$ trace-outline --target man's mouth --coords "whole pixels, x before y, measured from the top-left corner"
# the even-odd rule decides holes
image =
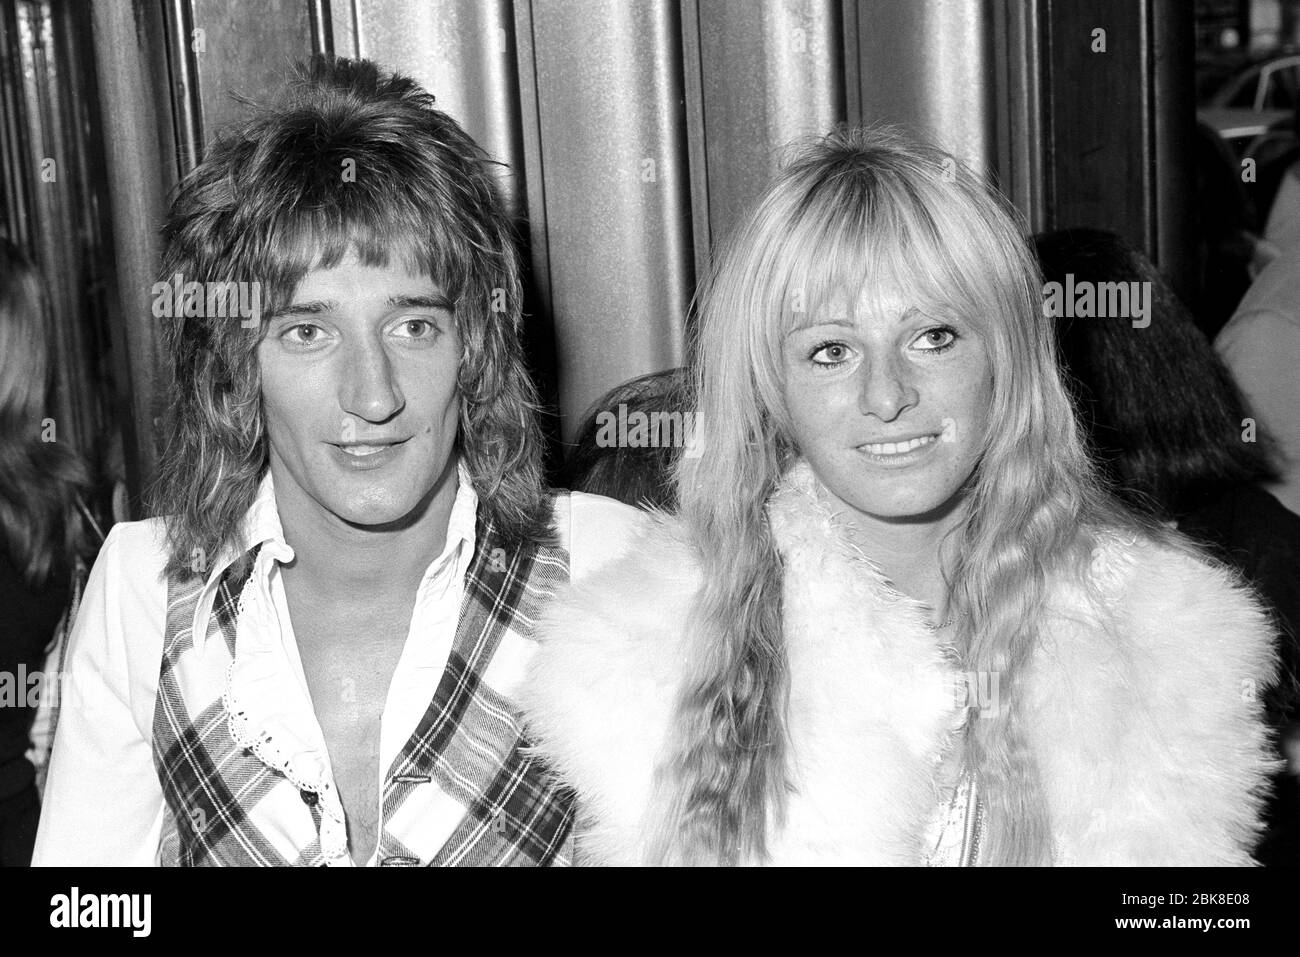
[[[408,441],[410,437],[402,439],[372,443],[360,443],[356,442],[342,443],[332,443],[342,452],[352,457],[361,459],[381,453],[401,445]]]

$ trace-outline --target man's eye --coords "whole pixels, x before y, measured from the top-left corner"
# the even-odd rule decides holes
[[[319,341],[322,330],[319,326],[309,323],[299,323],[289,327],[282,333],[282,337],[300,344],[309,344]]]
[[[435,337],[439,331],[436,324],[428,319],[416,318],[404,319],[395,330],[403,337],[417,339],[427,339]]]
[[[850,351],[846,344],[836,342],[821,343],[813,349],[809,357],[815,364],[835,366],[845,361],[850,357]]]

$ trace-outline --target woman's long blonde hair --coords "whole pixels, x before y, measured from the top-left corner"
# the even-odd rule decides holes
[[[965,504],[950,606],[957,614],[965,669],[999,675],[1003,707],[973,723],[966,756],[979,775],[988,815],[983,860],[999,864],[1044,864],[1050,857],[1050,834],[1016,687],[1038,637],[1049,575],[1064,570],[1082,577],[1093,546],[1088,529],[1141,524],[1117,507],[1096,478],[1057,368],[1052,327],[1042,314],[1041,280],[1019,217],[1001,197],[950,155],[889,130],[842,129],[796,146],[780,174],[726,244],[701,295],[692,348],[693,401],[701,454],[679,460],[677,478],[681,512],[703,566],[704,584],[693,610],[692,627],[707,655],[678,705],[676,741],[658,775],[668,814],[651,857],[665,863],[735,863],[764,859],[770,827],[780,827],[789,788],[785,713],[788,680],[781,611],[781,566],[767,523],[764,504],[796,454],[784,406],[780,342],[803,313],[886,286],[959,308],[985,340],[994,375],[989,428]]]

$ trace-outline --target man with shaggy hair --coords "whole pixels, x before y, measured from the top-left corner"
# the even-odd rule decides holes
[[[154,497],[156,518],[115,526],[94,568],[70,644],[68,681],[80,692],[61,713],[34,858],[37,864],[438,865],[554,864],[570,860],[571,799],[531,757],[512,698],[534,646],[529,632],[538,608],[556,588],[597,568],[633,533],[638,512],[607,499],[545,490],[534,393],[521,356],[521,267],[481,150],[416,84],[367,62],[321,57],[299,68],[279,100],[215,143],[204,162],[183,182],[169,216],[159,298],[171,373],[166,444]]]

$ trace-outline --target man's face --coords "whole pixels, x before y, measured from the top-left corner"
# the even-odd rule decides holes
[[[271,319],[259,351],[264,413],[270,448],[270,465],[279,500],[288,495],[354,525],[370,526],[399,522],[412,514],[439,482],[456,473],[450,467],[461,408],[456,379],[461,349],[451,303],[435,281],[399,265],[365,267],[351,254],[334,268],[312,270],[301,280],[288,308]]]

